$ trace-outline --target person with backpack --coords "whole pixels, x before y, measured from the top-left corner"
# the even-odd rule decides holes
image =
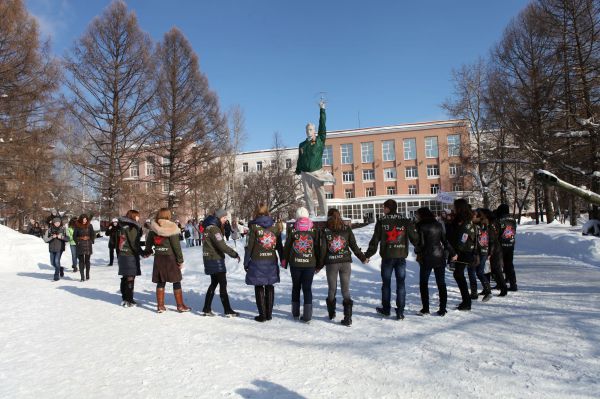
[[[49,245],[51,264],[55,269],[53,281],[57,281],[62,277],[64,277],[64,269],[60,264],[60,260],[65,248],[65,244],[68,240],[67,235],[59,217],[55,217],[50,225],[43,238],[45,242]]]
[[[119,226],[117,218],[113,218],[110,225],[107,228],[105,232],[105,236],[109,237],[108,245],[109,249],[109,262],[108,266],[113,266],[115,251],[118,259],[119,253],[118,245],[117,244],[119,235]]]
[[[328,295],[326,301],[329,319],[332,320],[336,317],[336,301],[337,281],[339,275],[343,301],[343,309],[344,317],[340,324],[350,327],[352,323],[352,314],[353,302],[350,295],[349,287],[350,283],[352,259],[350,250],[362,263],[366,263],[366,257],[358,246],[352,229],[344,224],[339,210],[334,208],[329,208],[327,216],[327,220],[325,228],[320,236],[320,246],[318,267],[316,271],[318,273],[322,267],[326,267],[326,272],[328,287]]]
[[[183,267],[184,261],[179,239],[179,229],[177,225],[171,221],[171,211],[167,208],[160,208],[154,219],[150,224],[150,230],[146,238],[146,243],[144,251],[144,257],[147,257],[154,253],[154,257],[152,278],[152,282],[157,284],[156,292],[157,306],[157,312],[162,313],[167,310],[164,303],[165,291],[166,283],[173,283],[173,291],[176,303],[178,313],[188,312],[192,309],[184,304],[181,284],[182,276],[181,270]]]
[[[301,320],[308,324],[311,320],[313,311],[312,300],[312,284],[318,260],[318,232],[314,226],[312,221],[309,217],[309,212],[305,207],[299,207],[296,213],[296,220],[287,237],[281,264],[283,268],[290,266],[290,272],[292,280],[292,299],[291,304],[293,320]],[[300,293],[301,289],[304,297],[303,315],[300,319]]]
[[[93,246],[95,238],[95,233],[87,214],[81,214],[76,223],[73,235],[73,238],[76,243],[77,249],[77,254],[79,262],[79,269],[81,277],[81,282],[83,282],[90,279],[90,268],[91,264],[90,260],[93,252]]]
[[[272,311],[274,303],[274,284],[280,282],[279,269],[279,261],[282,257],[281,231],[276,227],[273,219],[269,214],[267,205],[263,203],[257,206],[253,220],[249,222],[249,236],[248,243],[245,249],[244,266],[246,273],[245,284],[254,286],[256,303],[259,315],[254,318],[257,322],[264,322],[272,319]],[[234,221],[233,226],[238,226]]]
[[[383,203],[383,214],[376,222],[374,233],[369,243],[368,249],[365,254],[368,259],[376,253],[378,248],[381,256],[382,297],[382,306],[376,308],[376,312],[386,317],[390,315],[391,309],[391,275],[395,272],[396,280],[396,320],[403,320],[406,297],[405,281],[406,271],[406,259],[409,249],[409,241],[416,247],[418,243],[418,238],[415,227],[412,221],[397,213],[397,204],[395,200],[389,199]]]
[[[455,261],[457,258],[455,251],[449,243],[446,237],[445,229],[441,223],[437,221],[434,215],[428,207],[418,208],[416,215],[417,220],[416,227],[417,233],[419,237],[418,246],[415,250],[420,269],[419,280],[419,284],[422,308],[416,315],[422,316],[430,314],[428,282],[433,269],[439,296],[439,308],[436,314],[443,317],[447,312],[447,289],[445,279],[445,268],[448,258]]]
[[[72,266],[73,272],[78,272],[77,263],[77,248],[76,243],[73,236],[76,222],[77,222],[77,218],[73,217],[69,221],[68,225],[65,231],[67,235],[69,245],[72,258]]]
[[[121,283],[120,288],[122,299],[121,306],[126,307],[132,307],[137,305],[134,299],[134,287],[135,277],[141,275],[140,258],[143,251],[140,244],[142,231],[142,227],[139,223],[139,212],[136,210],[129,210],[126,215],[118,219],[119,226],[119,235],[117,241],[117,246],[119,253],[117,260],[119,268],[118,273],[121,277]]]
[[[514,251],[517,226],[516,220],[510,216],[510,207],[506,204],[500,204],[496,211],[500,233],[500,242],[502,250],[504,271],[509,284],[508,291],[516,291],[518,290],[515,270],[513,261],[514,257]]]
[[[477,250],[476,237],[476,229],[472,221],[473,215],[470,204],[464,199],[461,198],[454,201],[454,211],[455,215],[451,224],[447,226],[447,237],[450,244],[457,253],[457,258],[454,262],[454,270],[453,275],[460,290],[462,301],[456,308],[461,311],[471,311],[471,298],[469,292],[469,288],[465,276],[465,270],[469,265],[474,264]]]
[[[211,282],[207,290],[202,314],[205,316],[214,316],[212,309],[212,303],[217,285],[220,287],[220,297],[226,317],[236,317],[240,314],[233,310],[231,306],[227,290],[227,284],[225,258],[226,254],[240,262],[241,260],[237,252],[231,248],[225,243],[223,227],[227,217],[227,212],[221,209],[216,211],[214,215],[208,216],[203,223],[204,228],[203,243],[203,259],[205,274],[210,276]]]

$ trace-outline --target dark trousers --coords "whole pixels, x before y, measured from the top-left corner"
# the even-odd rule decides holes
[[[464,305],[471,306],[471,300],[469,292],[469,288],[465,276],[465,269],[468,264],[460,262],[455,262],[455,269],[453,275],[456,281],[460,291],[462,299],[462,302]]]
[[[78,256],[79,262],[79,266],[81,278],[83,280],[89,279],[90,273],[90,254],[85,254],[87,255],[80,255]]]
[[[292,302],[300,303],[300,290],[302,290],[304,298],[304,304],[312,304],[312,284],[315,272],[315,267],[310,268],[298,267],[290,266],[290,271],[292,279]]]
[[[406,271],[406,260],[403,258],[392,258],[388,259],[383,259],[381,265],[382,291],[382,307],[387,313],[391,308],[391,279],[393,272],[396,277],[396,305],[399,313],[403,313],[404,311],[406,295],[405,283]]]
[[[428,283],[431,272],[433,269],[440,299],[439,310],[446,310],[447,302],[447,289],[445,281],[445,267],[440,267],[432,268],[431,266],[421,265],[420,268],[420,278],[419,283],[422,306],[424,310],[429,311],[429,296]]]
[[[219,287],[219,295],[223,296],[227,295],[227,283],[226,272],[218,272],[220,273],[210,274],[211,282],[208,288],[207,294],[209,293],[213,296],[218,284]]]
[[[116,251],[116,253],[117,259],[119,255],[119,250],[117,247],[109,245],[109,265],[113,265],[114,259],[114,255]]]
[[[51,265],[54,267],[55,271],[54,276],[54,280],[59,280],[60,276],[60,269],[61,271],[60,260],[62,255],[62,251],[57,251],[59,252],[50,252]]]
[[[509,283],[511,287],[516,287],[517,283],[514,265],[513,262],[514,252],[514,248],[510,247],[502,247],[503,260],[504,272],[505,273],[507,282]]]

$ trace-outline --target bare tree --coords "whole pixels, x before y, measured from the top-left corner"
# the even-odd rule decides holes
[[[217,95],[209,89],[208,79],[201,73],[197,56],[185,36],[176,28],[172,28],[164,37],[157,49],[158,74],[157,78],[156,105],[157,110],[156,127],[152,135],[152,151],[164,160],[159,169],[162,180],[168,188],[166,195],[166,205],[171,208],[181,201],[193,186],[192,182],[197,182],[196,171],[204,165],[211,163],[228,151],[229,140],[226,119],[220,112]]]
[[[117,211],[117,198],[122,188],[122,181],[131,163],[142,150],[152,126],[151,102],[154,92],[153,76],[152,45],[150,37],[140,29],[135,14],[128,11],[124,2],[117,0],[110,4],[101,15],[93,20],[82,37],[78,40],[65,60],[65,66],[69,74],[66,85],[70,92],[69,110],[77,120],[80,146],[74,147],[72,160],[81,171],[85,171],[106,204],[107,211],[113,214]]]

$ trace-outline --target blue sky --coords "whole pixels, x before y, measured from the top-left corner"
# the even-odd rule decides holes
[[[200,67],[219,96],[222,110],[238,103],[245,112],[247,137],[245,151],[272,147],[274,132],[279,131],[286,146],[296,146],[304,137],[304,126],[308,121],[317,122],[319,92],[326,92],[328,103],[328,130],[350,129],[360,127],[389,125],[448,118],[439,105],[452,94],[451,70],[486,55],[500,38],[505,27],[529,2],[524,0],[391,1],[317,0],[236,0],[130,0],[126,3],[137,14],[141,27],[157,41],[173,26],[179,27],[189,39],[200,58]],[[83,33],[88,23],[111,2],[96,0],[25,0],[29,11],[38,18],[43,33],[50,38],[53,51],[62,56]]]

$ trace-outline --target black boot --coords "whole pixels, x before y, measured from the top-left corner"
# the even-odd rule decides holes
[[[306,323],[308,323],[311,321],[312,317],[312,304],[304,304],[303,309],[303,315],[300,319]]]
[[[254,317],[255,321],[260,322],[266,322],[266,315],[265,290],[263,286],[255,286],[255,295],[256,303],[259,315]]]
[[[125,306],[124,302],[128,301],[127,300],[127,281],[126,277],[122,277],[121,279],[120,286],[120,290],[122,299],[121,306]]]
[[[221,294],[220,296],[224,311],[225,316],[228,317],[235,317],[239,316],[239,313],[235,312],[231,307],[229,299],[228,294]]]
[[[292,317],[293,315],[294,320],[299,320],[300,316],[300,303],[298,302],[292,302],[291,305]]]
[[[490,301],[489,300],[493,297],[490,284],[489,283],[484,283],[483,297],[482,300],[484,302]]]
[[[341,324],[348,327],[352,325],[352,313],[353,301],[351,300],[345,300],[343,301],[344,313],[344,318],[341,322]]]
[[[134,301],[133,297],[134,293],[134,280],[128,280],[127,283],[127,296],[128,306],[130,307],[135,306],[138,304]]]
[[[205,298],[205,302],[203,307],[202,314],[205,316],[214,316],[214,314],[211,309],[212,302],[214,297],[214,291],[209,289],[206,294]]]
[[[60,269],[59,274],[61,278],[64,277],[64,267],[60,267]]]
[[[90,278],[90,265],[86,265],[86,280],[89,280]]]
[[[274,304],[274,286],[272,285],[268,285],[266,286],[265,287],[265,311],[266,309],[265,317],[267,321],[272,319],[272,312]]]
[[[477,300],[479,295],[477,291],[477,284],[473,285],[471,285],[470,289],[471,293],[470,298],[473,300]]]
[[[336,317],[336,299],[335,297],[332,301],[328,298],[327,297],[326,302],[327,306],[328,314],[329,319],[332,320]]]
[[[85,266],[81,265],[79,270],[80,272],[81,280],[80,280],[81,282],[85,281]]]

